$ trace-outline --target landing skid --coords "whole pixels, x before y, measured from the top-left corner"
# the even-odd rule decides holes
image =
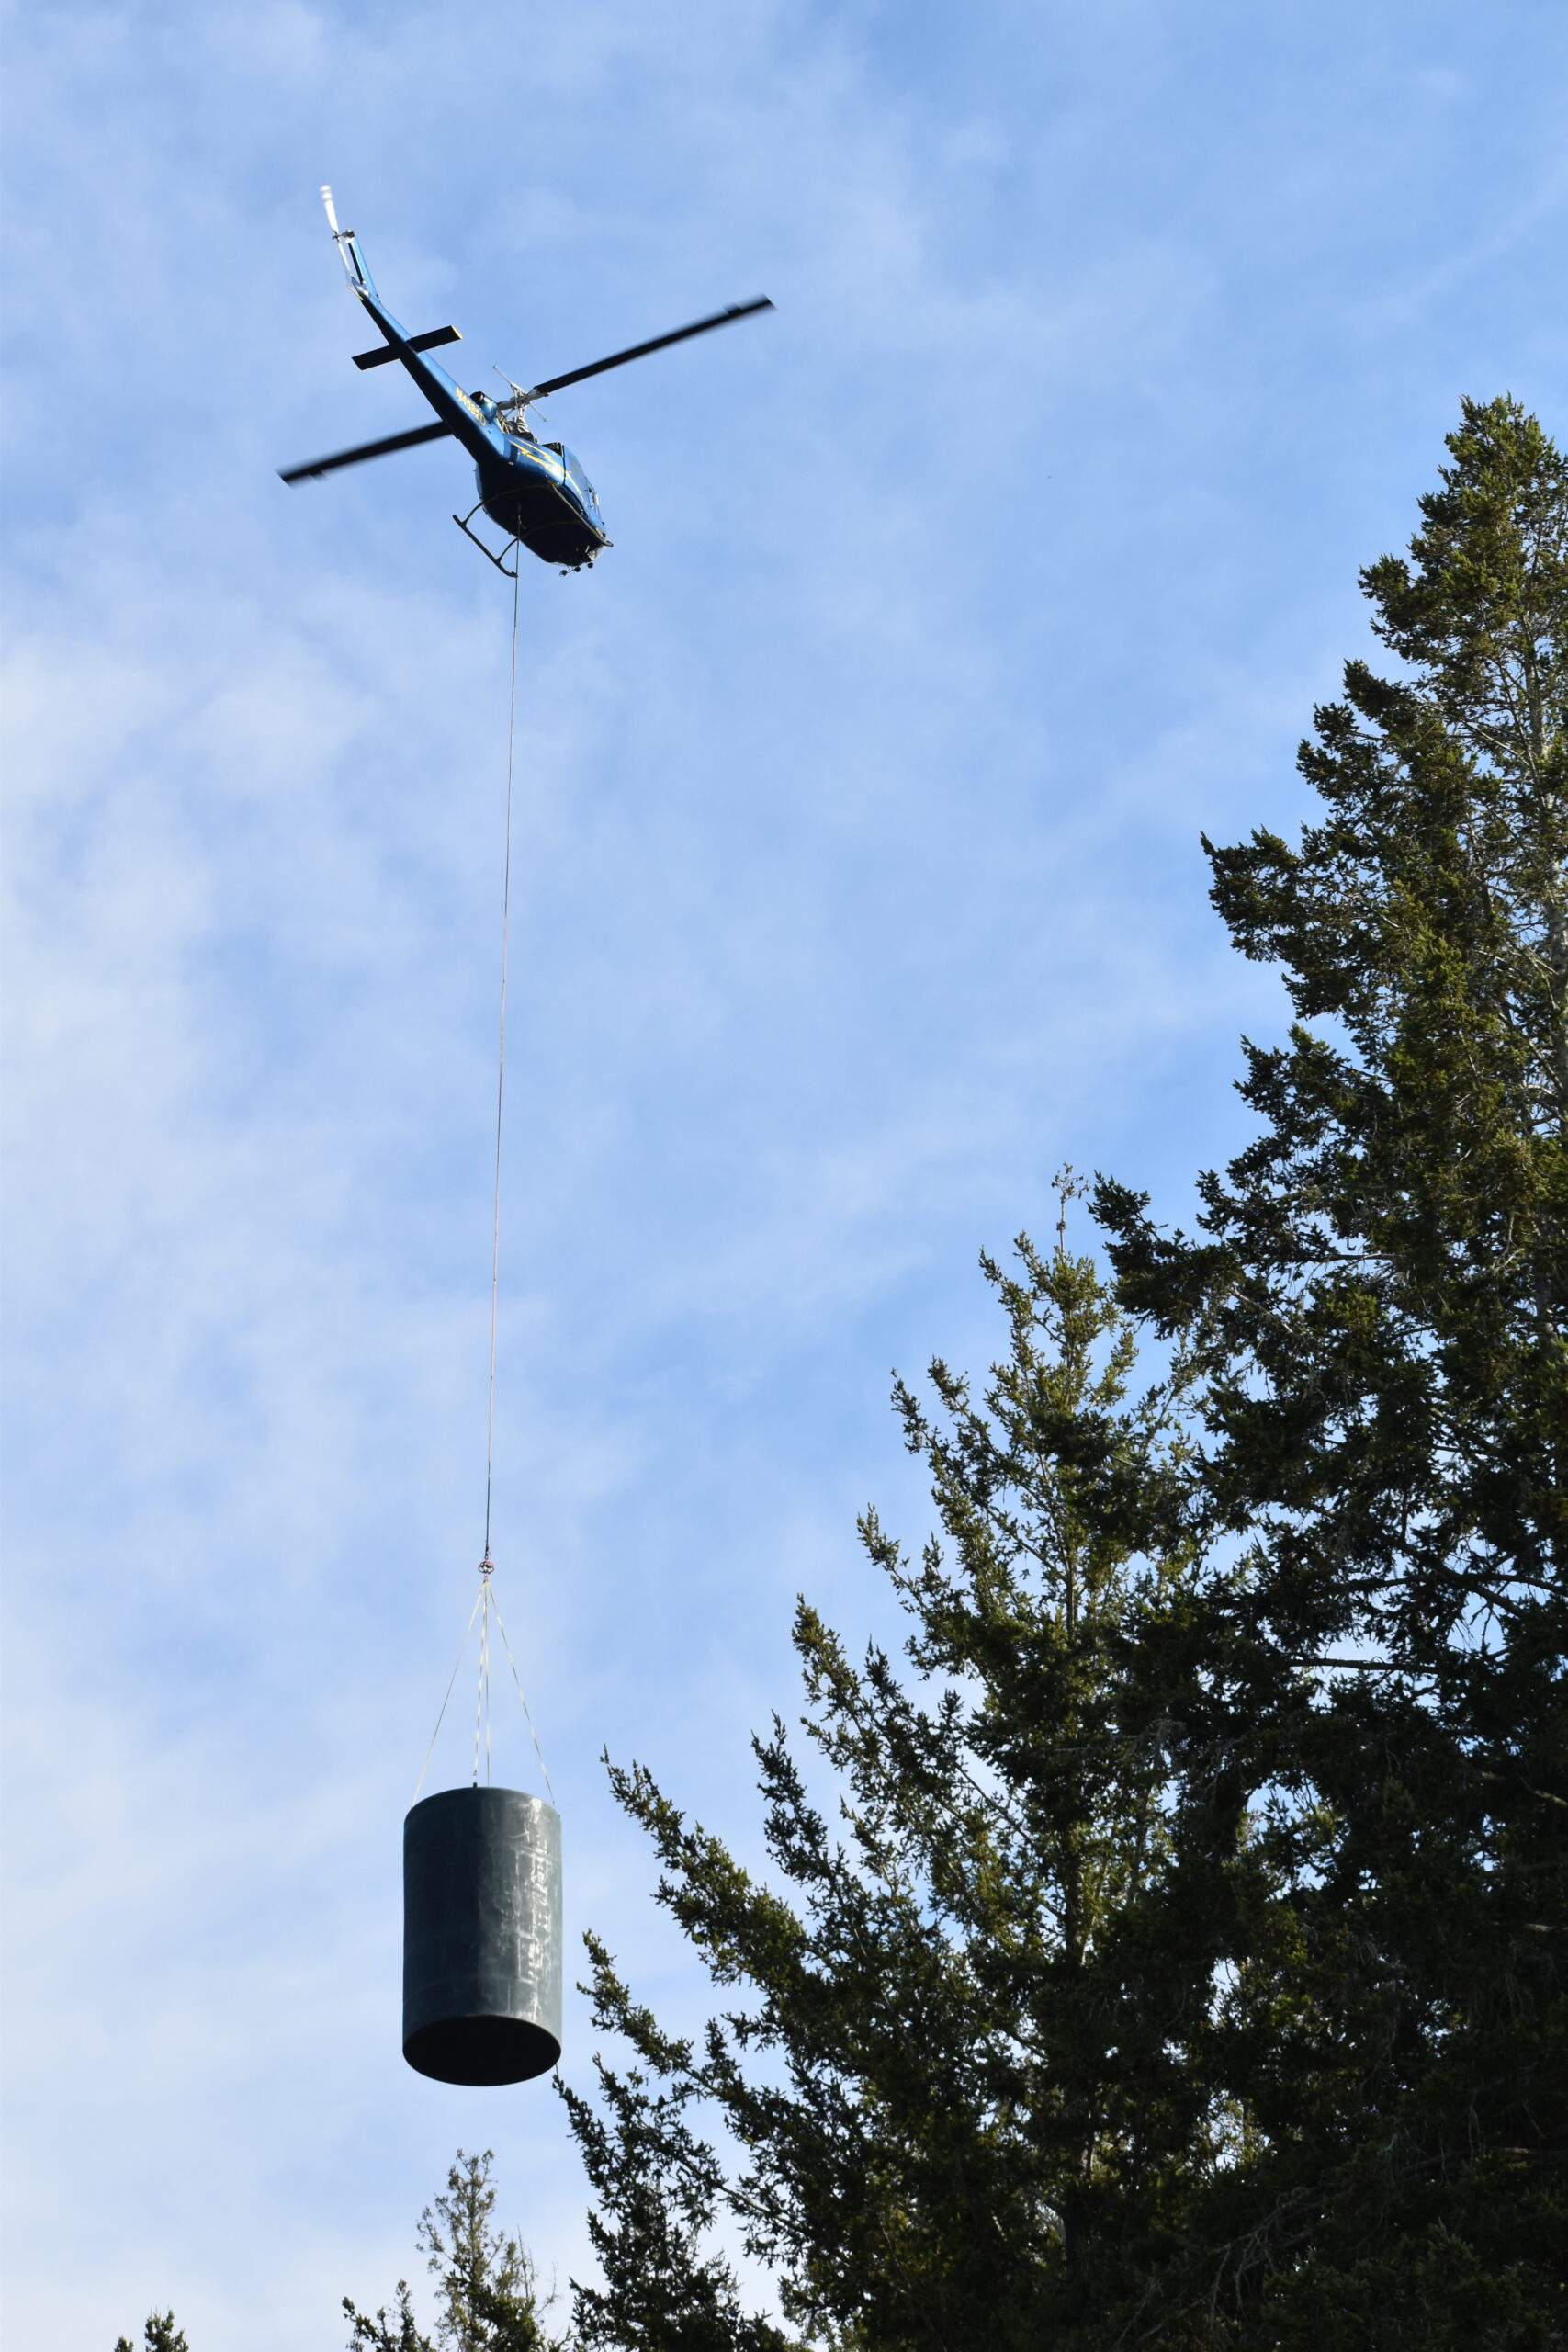
[[[515,579],[517,575],[516,563],[510,569],[469,527],[473,515],[481,510],[484,502],[480,501],[470,512],[468,517],[460,517],[454,514],[452,519],[482,554],[508,579]],[[513,538],[506,543],[513,548],[519,548],[520,543]]]

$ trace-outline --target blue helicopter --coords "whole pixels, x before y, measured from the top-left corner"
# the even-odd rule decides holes
[[[448,436],[457,439],[475,460],[479,498],[468,515],[452,517],[488,559],[504,571],[506,563],[469,526],[481,510],[507,537],[564,571],[590,567],[609,542],[594,491],[574,455],[559,442],[540,442],[527,425],[527,411],[553,392],[734,321],[774,307],[767,297],[742,303],[525,390],[512,382],[512,398],[499,402],[480,391],[466,394],[427,353],[462,338],[450,325],[410,336],[382,304],[354,232],[340,230],[330,187],[321,191],[329,224],[346,270],[349,285],[385,338],[384,345],[354,356],[361,370],[400,360],[435,413],[436,422],[281,470],[288,484],[322,477],[333,470]]]

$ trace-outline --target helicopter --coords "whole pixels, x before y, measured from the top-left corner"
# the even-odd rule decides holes
[[[773,307],[768,297],[756,298],[525,389],[507,379],[513,396],[498,402],[480,390],[467,394],[427,353],[463,338],[451,324],[411,336],[382,304],[354,232],[340,229],[330,186],[320,189],[330,228],[344,266],[351,292],[361,301],[385,339],[382,345],[354,356],[360,370],[400,361],[435,413],[437,421],[279,471],[286,484],[318,479],[333,470],[448,436],[457,439],[476,462],[479,500],[467,515],[452,518],[488,559],[505,573],[507,565],[469,526],[480,510],[513,542],[565,572],[589,568],[609,542],[593,488],[574,454],[560,442],[541,442],[528,426],[528,412],[550,394],[680,342]]]

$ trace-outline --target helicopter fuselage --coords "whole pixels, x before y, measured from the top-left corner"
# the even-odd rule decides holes
[[[505,427],[495,414],[495,404],[479,396],[474,401],[504,441],[504,454],[488,449],[476,464],[477,483],[483,511],[502,531],[518,539],[541,560],[568,570],[591,564],[607,541],[593,489],[573,454],[561,444],[547,444]]]

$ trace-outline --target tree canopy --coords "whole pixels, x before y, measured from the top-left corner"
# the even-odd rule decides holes
[[[596,2018],[632,2055],[601,2069],[600,2101],[567,2093],[592,2187],[603,2284],[578,2292],[578,2324],[592,2346],[1001,2347],[1013,2344],[1537,2346],[1562,2340],[1564,2306],[1564,1554],[1568,1544],[1568,469],[1538,424],[1509,399],[1467,404],[1409,551],[1361,575],[1389,674],[1354,660],[1299,756],[1323,812],[1293,847],[1271,831],[1211,853],[1214,903],[1241,953],[1279,967],[1297,1018],[1283,1045],[1244,1047],[1256,1136],[1225,1171],[1202,1177],[1197,1234],[1168,1231],[1114,1179],[1094,1188],[1112,1280],[1066,1242],[987,1267],[1010,1341],[982,1397],[938,1361],[929,1404],[897,1389],[908,1442],[926,1459],[941,1534],[912,1560],[870,1513],[861,1533],[912,1622],[901,1667],[874,1645],[860,1663],[804,1600],[795,1622],[810,1749],[838,1808],[835,1826],[782,1723],[756,1745],[771,1874],[756,1880],[634,1764],[612,1779],[663,1863],[660,1895],[732,2005],[694,2040],[668,2037],[591,1944]],[[746,2312],[714,2223],[765,2267],[777,2317]]]
[[[1291,2114],[1253,2103],[1278,2154],[1249,2255],[1280,2312],[1301,2310],[1302,2341],[1334,2298],[1363,2293],[1380,2325],[1429,2344],[1535,2343],[1559,2301],[1564,2215],[1563,1663],[1568,1611],[1568,467],[1535,421],[1508,399],[1468,404],[1409,552],[1369,566],[1361,580],[1393,674],[1348,662],[1343,699],[1318,711],[1300,767],[1325,808],[1294,849],[1272,832],[1212,854],[1215,903],[1243,954],[1279,965],[1298,1018],[1284,1046],[1247,1048],[1243,1091],[1261,1132],[1224,1174],[1204,1177],[1200,1236],[1163,1233],[1122,1187],[1102,1182],[1097,1201],[1126,1305],[1192,1349],[1207,1425],[1195,1488],[1208,1525],[1245,1543],[1246,1587],[1217,1613],[1213,1720],[1253,1786],[1289,1792],[1269,1809],[1269,1843],[1300,1926],[1315,2013],[1282,2083]],[[1450,2289],[1472,2269],[1491,2283],[1459,2307]]]
[[[348,2296],[342,2306],[351,2324],[347,2352],[565,2352],[568,2338],[551,2334],[546,2324],[550,2298],[540,2299],[536,2266],[520,2238],[499,2228],[493,2218],[498,2195],[491,2178],[493,2151],[469,2154],[459,2149],[447,2175],[446,2188],[422,2214],[416,2235],[434,2282],[437,2311],[434,2337],[417,2327],[408,2282],[399,2279],[392,2315],[382,2306],[372,2315],[360,2312]]]
[[[1152,2247],[1178,2226],[1185,2179],[1211,2164],[1224,2126],[1211,2111],[1188,2045],[1203,2029],[1213,1932],[1170,1897],[1169,1722],[1162,1702],[1192,1601],[1197,1555],[1187,1537],[1160,1541],[1182,1483],[1184,1369],[1134,1393],[1134,1337],[1089,1260],[1067,1250],[1064,1232],[1047,1253],[1020,1241],[1016,1272],[987,1262],[1011,1341],[981,1399],[941,1361],[931,1366],[932,1407],[898,1388],[906,1442],[927,1459],[944,1536],[911,1560],[870,1512],[861,1536],[911,1618],[908,1678],[875,1646],[860,1664],[805,1602],[795,1625],[807,1696],[807,1733],[840,1792],[837,1828],[814,1804],[783,1724],[757,1744],[769,1852],[789,1896],[754,1881],[636,1769],[613,1774],[621,1799],[651,1833],[666,1871],[660,1893],[720,1985],[746,1996],[695,2046],[671,2041],[628,1996],[602,1947],[592,1947],[597,2019],[632,2044],[636,2070],[601,2069],[611,2127],[568,2093],[592,2179],[615,2213],[594,2230],[609,2287],[579,2298],[588,2342],[649,2341],[684,2324],[695,2277],[710,2330],[731,2290],[693,2259],[693,2233],[722,2200],[774,2273],[787,2322],[844,2342],[1032,2345],[1124,2293]],[[686,2118],[705,2104],[719,2117],[742,2165],[728,2189]],[[1210,1823],[1223,1871],[1248,1877],[1240,1818],[1222,1796]],[[659,2309],[645,2308],[649,2245],[675,2249]],[[642,2184],[679,2182],[678,2196],[627,2198],[628,2163]],[[757,2320],[710,2340],[775,2343]]]

